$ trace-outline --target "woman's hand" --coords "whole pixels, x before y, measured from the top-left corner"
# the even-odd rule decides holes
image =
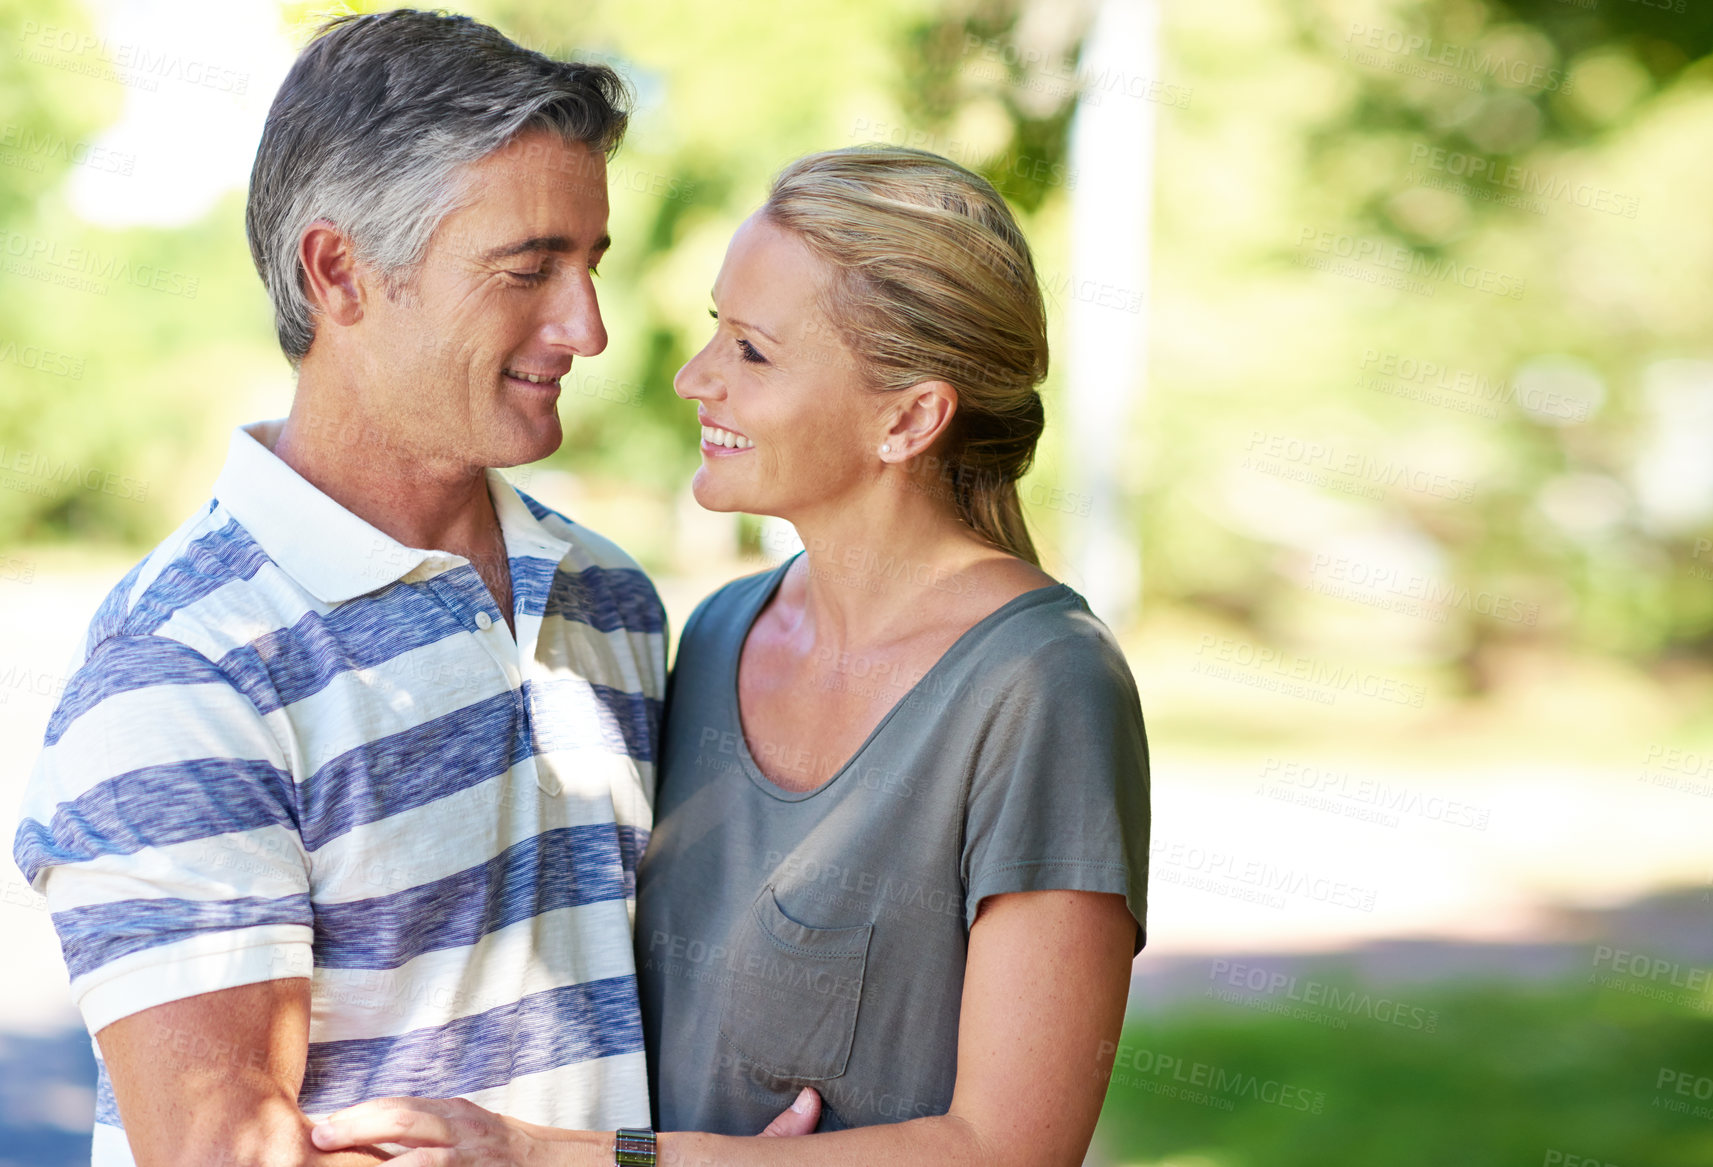
[[[386,1098],[357,1104],[320,1119],[310,1134],[315,1147],[325,1152],[387,1143],[411,1148],[391,1161],[401,1167],[535,1167],[574,1162],[569,1132],[556,1132],[502,1116],[462,1099]],[[593,1147],[595,1135],[587,1136]]]

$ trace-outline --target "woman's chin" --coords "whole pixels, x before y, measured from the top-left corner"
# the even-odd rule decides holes
[[[705,510],[722,513],[739,511],[744,509],[735,493],[711,481],[708,469],[705,465],[697,470],[692,479],[691,490],[696,502]]]

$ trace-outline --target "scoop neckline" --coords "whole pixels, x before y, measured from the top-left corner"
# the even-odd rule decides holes
[[[757,619],[780,587],[787,571],[806,552],[800,551],[774,570],[773,577],[746,610],[725,683],[732,721],[736,728],[738,757],[749,781],[775,800],[792,803],[803,802],[836,786],[918,691],[968,645],[979,632],[1020,608],[1073,590],[1063,581],[1029,590],[1011,598],[966,629],[898,700],[888,709],[853,752],[823,783],[804,791],[792,791],[779,787],[761,771],[750,751],[743,723],[739,693],[739,674],[743,649]]]

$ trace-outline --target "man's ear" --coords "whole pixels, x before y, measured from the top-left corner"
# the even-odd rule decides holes
[[[319,315],[336,324],[348,326],[358,323],[363,317],[363,288],[360,281],[355,250],[350,238],[329,221],[317,220],[306,229],[300,242],[299,258],[304,274],[306,296]]]
[[[892,396],[889,410],[891,421],[882,438],[881,460],[890,463],[902,463],[924,453],[943,435],[956,413],[958,403],[956,390],[948,383],[938,380],[921,382]]]

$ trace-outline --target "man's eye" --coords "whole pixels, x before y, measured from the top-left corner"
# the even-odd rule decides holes
[[[539,284],[547,278],[549,273],[543,268],[535,271],[525,272],[507,271],[506,275],[520,284],[527,285]]]
[[[744,361],[750,363],[766,363],[766,359],[749,341],[740,339],[737,342]]]

